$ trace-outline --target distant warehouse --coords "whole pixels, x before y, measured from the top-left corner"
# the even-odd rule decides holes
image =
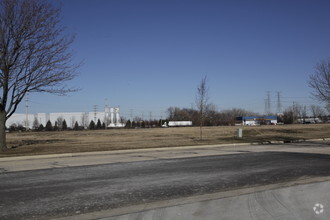
[[[277,123],[277,116],[241,116],[236,118],[237,123],[244,125],[263,125],[261,124],[268,125],[276,125]]]

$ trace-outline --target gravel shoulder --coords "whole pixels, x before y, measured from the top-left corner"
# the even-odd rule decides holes
[[[42,132],[15,132],[7,134],[7,142],[10,149],[4,152],[0,152],[0,157],[5,157],[35,155],[44,155],[66,153],[109,151],[140,149],[163,148],[168,148],[180,146],[196,146],[224,144],[256,143],[283,142],[287,143],[293,141],[315,139],[323,139],[330,138],[330,123],[325,124],[311,124],[255,126],[243,126],[243,138],[237,138],[237,130],[241,126],[230,126],[208,127],[203,127],[203,141],[199,137],[199,127],[158,128],[132,129],[82,130],[84,131],[64,131]]]

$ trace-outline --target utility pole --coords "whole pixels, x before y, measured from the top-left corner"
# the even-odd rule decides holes
[[[105,108],[109,107],[108,106],[108,100],[109,99],[105,98]]]
[[[133,109],[130,109],[130,124],[131,122],[130,127],[132,127],[133,123]]]
[[[104,112],[105,111],[104,115],[105,123],[104,121],[105,125],[105,129],[107,129],[109,116],[108,114],[109,114],[108,100],[109,99],[105,98],[105,106],[104,110],[105,108]]]
[[[94,112],[94,123],[96,123],[97,107],[97,105],[95,105],[93,106]]]
[[[292,110],[294,113],[295,109],[295,101],[293,101]]]

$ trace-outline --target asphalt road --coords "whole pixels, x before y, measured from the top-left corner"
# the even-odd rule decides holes
[[[118,163],[98,165],[57,168],[17,172],[5,172],[0,174],[0,219],[49,219],[123,207],[159,201],[209,193],[213,193],[246,187],[276,183],[293,180],[303,177],[330,176],[330,155],[282,152],[253,152],[239,154],[210,156],[176,159],[167,159],[147,161]]]

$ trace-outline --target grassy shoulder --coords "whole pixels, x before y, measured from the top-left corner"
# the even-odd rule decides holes
[[[255,126],[247,126],[243,127],[243,138],[236,138],[236,132],[239,126],[203,127],[203,140],[199,140],[199,127],[169,128],[139,129],[119,129],[97,130],[71,131],[43,132],[20,132],[7,134],[7,139],[9,150],[5,152],[0,152],[0,157],[31,155],[83,152],[121,150],[130,149],[152,148],[199,145],[218,144],[241,143],[249,143],[271,141],[286,141],[306,139],[330,138],[330,124],[302,124],[300,125]]]

